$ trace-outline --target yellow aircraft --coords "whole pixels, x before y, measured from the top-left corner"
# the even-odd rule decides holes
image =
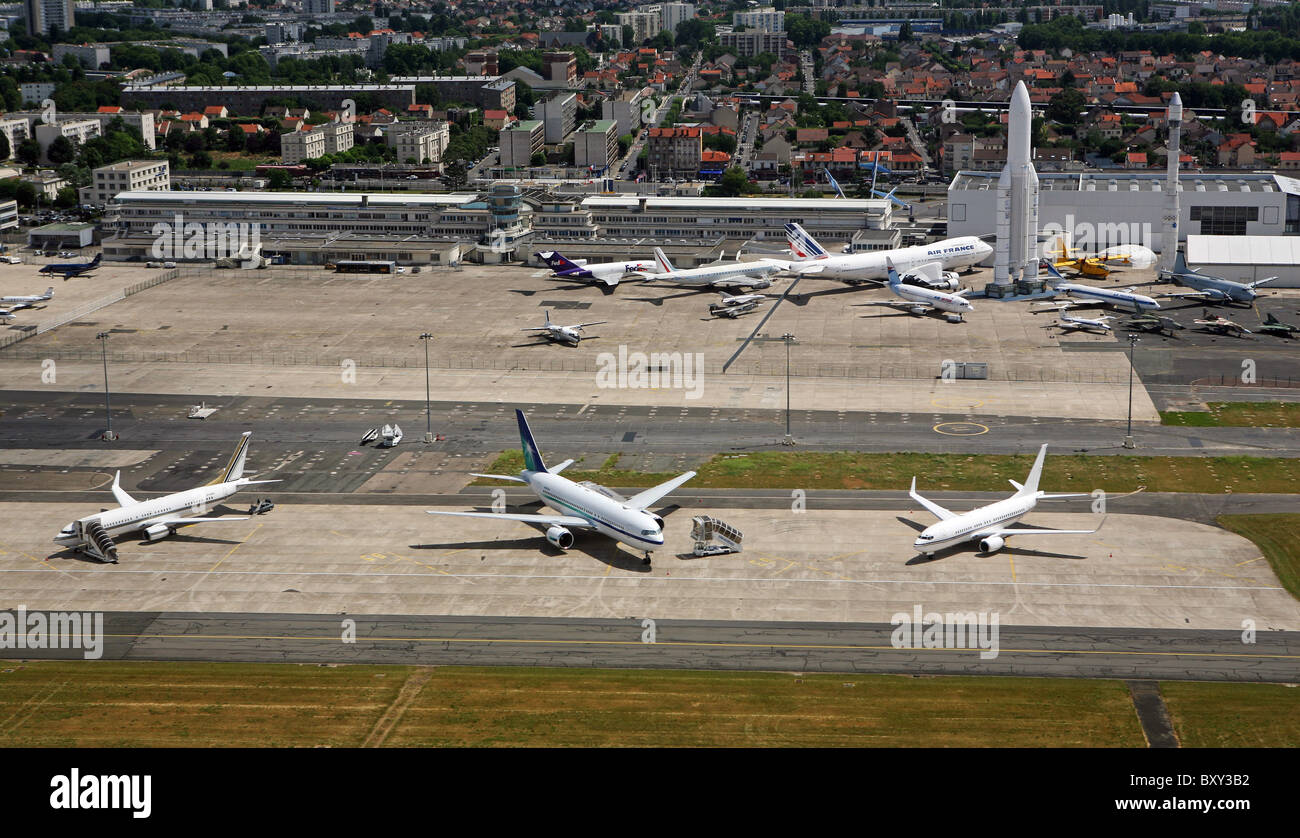
[[[1148,267],[1155,262],[1155,254],[1147,248],[1139,245],[1121,245],[1107,249],[1094,256],[1077,255],[1083,253],[1082,249],[1070,247],[1066,236],[1062,234],[1055,237],[1048,246],[1047,257],[1054,259],[1054,265],[1058,270],[1067,269],[1073,270],[1079,276],[1105,279],[1116,269],[1112,266],[1138,268]]]

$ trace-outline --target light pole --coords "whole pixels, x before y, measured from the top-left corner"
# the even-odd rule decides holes
[[[111,412],[109,388],[106,357],[106,344],[109,337],[109,332],[100,332],[95,336],[101,343],[101,354],[103,366],[104,378],[104,386],[106,417],[106,430],[102,438],[109,441],[117,439],[111,427]]]
[[[785,414],[786,424],[785,434],[782,445],[795,445],[791,432],[791,399],[790,380],[791,376],[790,369],[790,347],[796,338],[793,334],[786,333],[780,338],[785,345],[786,363],[786,410]]]
[[[432,334],[426,332],[419,336],[424,345],[425,362],[426,370],[426,433],[424,439],[425,443],[433,443],[433,436],[431,428],[430,381],[428,350],[428,341],[432,338]]]
[[[1132,401],[1134,368],[1133,363],[1135,347],[1139,337],[1135,334],[1129,334],[1130,352],[1130,368],[1128,398],[1128,410],[1127,429],[1123,447],[1127,449],[1134,449],[1135,445],[1132,434]]]

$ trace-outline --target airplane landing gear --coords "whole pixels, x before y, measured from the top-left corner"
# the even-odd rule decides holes
[[[642,561],[642,564],[647,567],[651,565],[652,557],[650,553],[646,552]]]

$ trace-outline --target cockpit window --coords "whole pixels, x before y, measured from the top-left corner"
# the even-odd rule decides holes
[[[642,530],[640,535],[646,536],[650,536],[659,535],[661,531],[660,529],[656,528],[654,529]]]
[[[935,536],[923,534],[919,536],[919,540],[925,541],[932,540]]]

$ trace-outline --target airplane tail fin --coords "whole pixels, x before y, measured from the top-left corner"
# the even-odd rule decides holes
[[[890,258],[886,256],[887,275],[888,283],[891,288],[895,288],[901,285],[901,279]]]
[[[1048,276],[1047,283],[1054,284],[1058,282],[1064,281],[1064,277],[1056,268],[1051,260],[1044,259],[1039,261],[1041,266],[1047,272]]]
[[[1038,487],[1044,463],[1048,444],[1043,444],[1040,448],[1039,452],[1024,485],[1020,487],[1016,495],[1018,496],[1033,495],[1038,492]]]
[[[252,431],[245,431],[242,436],[224,472],[221,477],[213,481],[213,484],[236,481],[242,478],[251,435]]]
[[[784,226],[791,251],[796,258],[803,259],[818,259],[825,258],[828,254],[813,237],[804,230],[798,223],[790,222]]]
[[[1185,274],[1191,272],[1186,261],[1184,251],[1180,248],[1176,253],[1175,261],[1172,269],[1174,274]]]
[[[654,251],[656,263],[661,271],[667,273],[671,273],[675,270],[669,260],[660,247],[655,247]]]
[[[553,270],[558,271],[577,269],[579,267],[565,257],[558,251],[547,251],[536,254]]]
[[[48,299],[52,299],[55,290],[53,286],[49,286],[46,291],[44,295]]]
[[[102,257],[102,253],[97,253],[91,262],[91,266],[94,267],[99,265],[101,261]]]
[[[548,470],[538,449],[529,426],[522,410],[516,409],[517,418],[523,455],[526,471],[544,472]]]

